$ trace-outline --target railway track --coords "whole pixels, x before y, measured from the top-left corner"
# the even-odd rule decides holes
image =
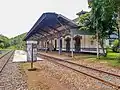
[[[68,68],[73,70],[74,71],[78,72],[90,77],[100,81],[106,85],[110,86],[111,87],[117,89],[115,90],[120,90],[120,75],[112,74],[114,73],[104,71],[97,69],[89,67],[82,65],[69,61],[61,59],[60,59],[53,57],[41,54],[39,54],[41,58],[43,58],[47,60],[55,63]]]
[[[0,57],[0,74],[2,72],[7,63],[10,59],[12,56],[14,52],[15,51],[10,51],[6,53]]]

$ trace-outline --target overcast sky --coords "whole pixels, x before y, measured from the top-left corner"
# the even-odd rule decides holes
[[[17,35],[21,34],[25,32],[28,32],[37,20],[41,15],[42,13],[47,12],[55,12],[63,15],[71,19],[77,18],[76,13],[81,11],[82,10],[88,10],[87,0],[0,0],[0,34],[1,34],[5,35],[9,37],[13,37]]]

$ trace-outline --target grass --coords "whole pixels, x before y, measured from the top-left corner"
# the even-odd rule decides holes
[[[108,52],[108,53],[107,57],[103,57],[103,55],[100,59],[100,61],[104,61],[108,63],[108,65],[115,67],[120,67],[120,53]]]
[[[30,63],[26,62],[28,63],[21,63],[19,64],[21,69],[24,69],[22,70],[30,68]]]
[[[109,65],[109,66],[116,67],[120,68],[120,59],[119,61],[120,57],[120,53],[117,53],[113,52],[110,48],[108,51],[107,57],[105,57],[101,56],[99,60],[98,58],[97,60],[96,55],[86,54],[79,53],[81,54],[74,53],[74,58],[72,59],[77,60],[84,60],[95,63],[96,62],[98,62]],[[67,54],[63,52],[63,54],[61,55],[66,56],[70,56],[71,54],[72,53],[67,53]],[[54,54],[59,55],[55,53],[57,52],[53,53]]]
[[[86,60],[88,60],[93,62],[97,62],[104,63],[108,65],[113,67],[117,67],[120,68],[120,53],[108,52],[107,57],[100,56],[100,59],[96,59],[96,57],[93,57]]]
[[[84,54],[77,54],[74,56],[74,60],[85,60],[89,62],[96,63],[97,62],[101,63],[106,64],[109,66],[120,68],[120,53],[116,53],[111,51],[112,50],[109,50],[107,56],[107,57],[100,56],[100,59],[98,59],[97,60],[96,55]]]

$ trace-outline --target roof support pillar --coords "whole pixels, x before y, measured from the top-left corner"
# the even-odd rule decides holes
[[[48,50],[48,41],[45,41],[45,51],[47,54]]]
[[[51,53],[54,47],[53,46],[52,38],[50,41],[50,49]]]
[[[59,55],[61,55],[62,51],[62,44],[61,39],[62,41],[60,34],[58,36],[58,41],[59,51]]]
[[[72,59],[74,57],[73,46],[73,39],[74,35],[73,34],[73,30],[71,30],[71,53]]]

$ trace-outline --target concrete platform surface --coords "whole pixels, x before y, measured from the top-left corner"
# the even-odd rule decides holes
[[[11,62],[27,62],[27,53],[25,51],[21,50],[16,50],[14,54],[13,61]],[[37,57],[37,61],[44,60],[41,58]]]

